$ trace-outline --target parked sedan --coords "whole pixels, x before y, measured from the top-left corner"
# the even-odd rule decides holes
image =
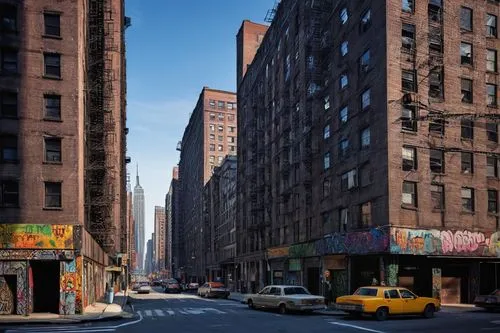
[[[285,285],[272,285],[266,287],[256,294],[248,294],[244,296],[243,302],[247,304],[249,308],[271,308],[278,309],[281,314],[284,314],[290,311],[298,311],[311,312],[315,310],[320,310],[325,309],[325,298],[321,296],[313,295],[305,288],[301,286]]]
[[[415,314],[422,315],[426,318],[432,318],[435,312],[440,310],[441,305],[439,299],[424,297],[419,297],[409,290],[401,287],[371,286],[369,287],[361,287],[352,295],[338,297],[336,300],[336,308],[352,315],[357,315],[368,314],[372,315],[378,320],[385,320],[390,315],[402,315]]]
[[[170,279],[165,282],[165,293],[180,293],[181,291],[180,285],[176,279]]]
[[[500,289],[497,289],[488,295],[480,295],[475,297],[474,302],[475,306],[483,308],[488,311],[493,311],[499,309],[500,309]]]
[[[222,283],[218,282],[208,282],[199,287],[198,289],[198,293],[197,291],[198,296],[205,297],[215,297],[228,298],[230,294],[230,292]]]

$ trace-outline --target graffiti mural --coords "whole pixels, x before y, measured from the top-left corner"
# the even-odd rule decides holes
[[[379,253],[388,251],[389,247],[389,236],[387,230],[383,229],[371,229],[370,231],[362,232],[338,233],[332,234],[315,242],[315,252],[320,255],[331,254],[356,254]]]
[[[78,313],[82,312],[82,263],[81,265],[82,258],[78,257],[77,259],[65,262],[61,262],[60,285],[60,314],[65,314],[65,315]]]
[[[75,258],[75,253],[71,250],[0,250],[0,260],[71,260]]]
[[[60,225],[26,224],[0,224],[0,248],[7,249],[11,248],[20,249],[74,249],[73,232],[73,225]]]
[[[400,228],[391,228],[391,246],[390,244],[391,253],[398,254],[431,255],[457,255],[495,257],[500,257],[500,234],[497,232],[491,234],[487,234],[482,232],[474,232],[466,230],[461,231],[441,230],[429,229],[431,230],[419,230]]]
[[[14,304],[15,300],[13,292],[10,289],[4,276],[0,276],[0,315],[11,314],[13,314],[14,310]]]
[[[13,261],[0,261],[0,275],[16,275],[16,290],[13,296],[17,302],[16,305],[16,314],[22,315],[28,313],[26,312],[30,310],[28,306],[30,305],[29,298],[27,291],[28,289],[26,284],[27,280],[27,271],[25,262]]]
[[[441,292],[442,286],[441,275],[442,273],[441,268],[432,268],[432,297],[434,298],[441,299]]]

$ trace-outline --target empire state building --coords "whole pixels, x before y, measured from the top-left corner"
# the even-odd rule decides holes
[[[139,180],[138,165],[137,167],[136,184],[134,188],[133,197],[133,212],[135,224],[135,244],[137,259],[136,257],[137,266],[136,268],[141,271],[143,271],[144,267],[145,236],[145,204],[144,191],[140,184]]]

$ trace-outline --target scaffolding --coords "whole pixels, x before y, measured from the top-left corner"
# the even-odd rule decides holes
[[[116,161],[115,145],[116,129],[113,110],[115,102],[113,82],[116,78],[113,68],[113,52],[117,52],[118,48],[114,39],[114,26],[111,0],[90,0],[88,16],[88,62],[86,120],[85,124],[86,130],[86,214],[87,218],[86,226],[91,235],[108,254],[114,254],[115,248],[116,225],[114,221],[116,196],[115,189],[115,175]]]

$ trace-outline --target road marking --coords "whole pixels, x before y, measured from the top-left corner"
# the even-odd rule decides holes
[[[149,316],[147,317],[152,316],[152,311],[150,310],[145,310],[145,316]]]
[[[367,328],[355,325],[343,323],[331,321],[328,323],[335,325],[346,327],[348,327],[360,330],[376,333],[385,333],[385,332],[377,330]]]
[[[162,310],[158,309],[156,309],[154,310],[157,315],[161,317],[165,316],[165,315]]]
[[[210,311],[214,312],[218,314],[226,314],[228,313],[220,310],[218,310],[214,308],[203,308],[202,310]]]
[[[56,332],[73,333],[77,333],[84,332],[88,333],[99,332],[114,332],[117,330],[113,328],[100,328],[102,329],[96,328],[98,329],[94,329],[70,330],[59,330]],[[29,331],[23,330],[22,330],[7,330],[6,333],[10,333],[29,332],[36,332],[32,330]],[[46,331],[36,331],[38,333],[50,333],[55,331],[52,329],[50,329]]]
[[[168,314],[172,316],[172,315],[176,315],[174,314],[176,313],[169,308],[168,309],[164,309]]]
[[[198,315],[200,314],[204,314],[204,309],[184,308],[186,309],[182,309],[186,312],[190,314]]]
[[[185,315],[189,313],[187,313],[181,310],[178,310],[178,312]]]

